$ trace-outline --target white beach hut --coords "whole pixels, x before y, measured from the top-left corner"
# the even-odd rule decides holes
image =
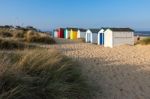
[[[132,29],[128,28],[108,28],[104,33],[104,46],[107,47],[111,47],[112,48],[116,46],[128,44],[129,45],[134,45],[134,31]]]
[[[101,29],[88,29],[86,32],[86,42],[89,43],[97,43],[97,39],[98,33],[100,30]]]
[[[101,28],[99,32],[98,33],[98,41],[97,39],[98,43],[97,41],[98,45],[104,45],[104,35],[105,37],[104,33],[107,28]]]
[[[59,31],[55,30],[53,32],[53,37],[56,38],[58,37],[58,32]]]
[[[78,29],[77,36],[77,38],[84,38],[85,40],[86,36],[86,29]]]

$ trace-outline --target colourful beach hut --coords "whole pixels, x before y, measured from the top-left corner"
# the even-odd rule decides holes
[[[58,38],[64,38],[64,28],[61,28],[57,29],[58,34]]]
[[[86,32],[86,42],[89,43],[97,43],[97,39],[98,33],[100,30],[101,29],[88,29]]]
[[[71,28],[70,35],[70,39],[72,40],[76,40],[77,39],[77,35],[78,29],[76,28]]]
[[[66,39],[70,39],[70,35],[71,29],[70,28],[66,28],[64,31],[64,38]]]

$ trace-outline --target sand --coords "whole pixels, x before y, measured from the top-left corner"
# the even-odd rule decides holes
[[[82,65],[82,71],[83,75],[87,78],[88,82],[89,83],[96,87],[93,92],[94,92],[93,97],[92,99],[150,99],[150,45],[146,46],[139,45],[135,46],[130,46],[126,45],[113,48],[105,48],[101,46],[90,44],[76,42],[68,40],[58,39],[57,38],[58,45],[49,46],[50,48],[54,48],[59,50],[64,54],[70,57],[75,60],[79,61]]]

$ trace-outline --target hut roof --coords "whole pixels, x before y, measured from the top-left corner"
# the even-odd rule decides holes
[[[106,30],[109,28],[105,27],[100,28]]]
[[[77,28],[69,27],[65,29],[76,31],[79,29]]]
[[[86,32],[86,29],[79,28],[78,30],[80,30],[82,32]]]
[[[88,29],[93,33],[98,33],[100,30],[101,29]]]
[[[129,28],[107,28],[109,29],[116,32],[132,32],[135,31]]]

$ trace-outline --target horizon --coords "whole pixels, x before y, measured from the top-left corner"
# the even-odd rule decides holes
[[[10,25],[29,26],[33,26],[41,30],[49,31],[58,27],[76,27],[87,28],[114,27],[129,27],[137,31],[150,31],[150,13],[148,13],[150,10],[150,1],[146,0],[128,0],[124,1],[118,0],[94,0],[90,1],[84,0],[78,0],[70,2],[67,1],[69,0],[49,0],[51,1],[43,0],[12,0],[14,1],[8,0],[2,0],[0,4],[0,10],[1,14],[0,19],[0,25]]]

